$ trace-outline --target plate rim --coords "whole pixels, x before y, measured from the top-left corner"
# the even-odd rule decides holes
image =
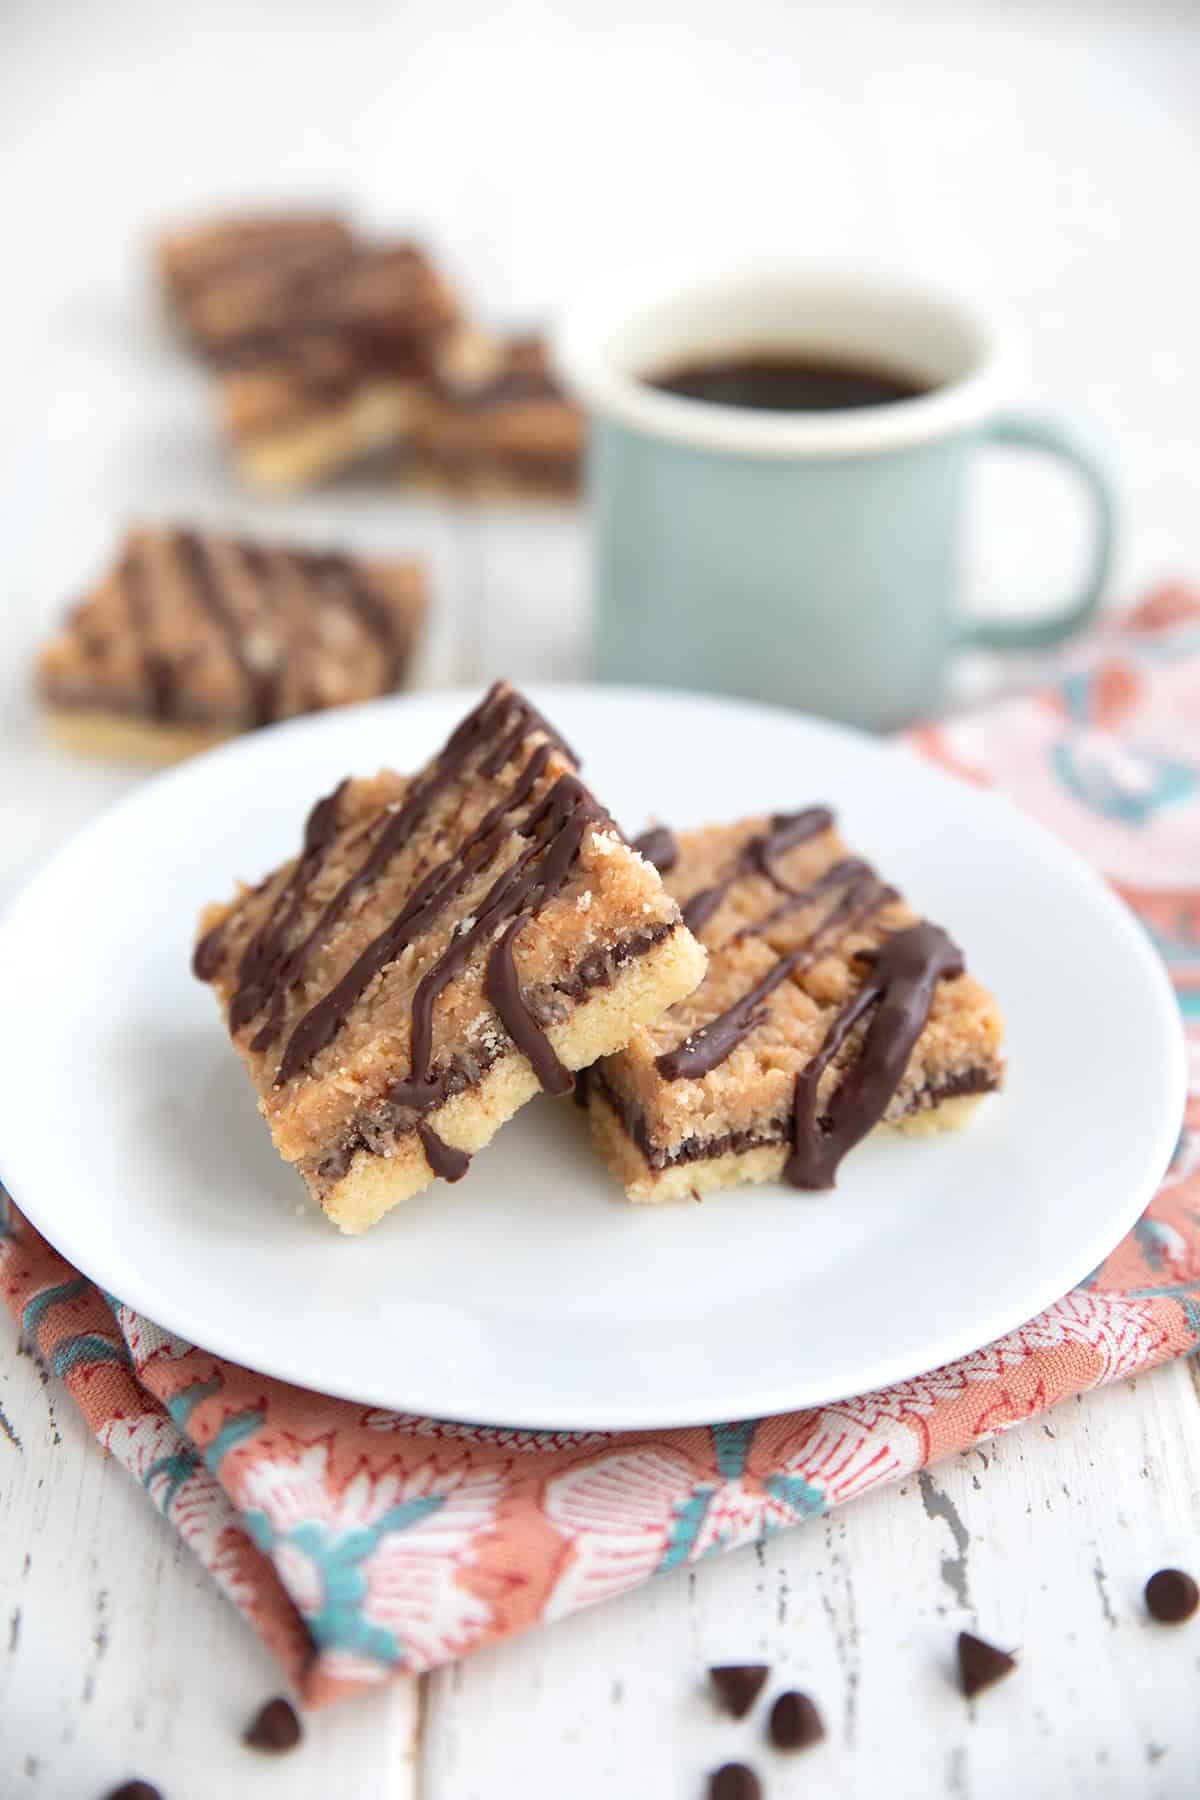
[[[1161,1048],[1167,1063],[1153,1135],[1148,1132],[1143,1177],[1132,1184],[1127,1205],[1104,1213],[1104,1225],[1078,1237],[1077,1271],[1063,1284],[1061,1266],[1041,1282],[1030,1281],[1019,1318],[1003,1306],[970,1328],[929,1332],[916,1366],[911,1350],[881,1352],[856,1364],[852,1383],[830,1392],[828,1382],[782,1377],[755,1387],[752,1406],[742,1396],[718,1394],[669,1408],[668,1418],[652,1405],[640,1409],[636,1401],[586,1406],[586,1418],[566,1418],[557,1406],[522,1408],[519,1422],[507,1407],[474,1406],[468,1416],[446,1407],[443,1393],[432,1404],[415,1377],[403,1402],[384,1384],[357,1378],[316,1387],[281,1347],[232,1345],[224,1331],[195,1336],[178,1310],[168,1306],[168,1317],[119,1279],[107,1280],[95,1257],[72,1254],[70,1229],[59,1231],[54,1208],[23,1204],[19,1169],[12,1170],[5,1127],[8,1085],[0,1078],[0,1170],[13,1202],[39,1233],[81,1274],[157,1324],[210,1354],[268,1377],[355,1403],[483,1428],[612,1432],[699,1427],[729,1418],[762,1417],[823,1405],[928,1373],[1019,1328],[1070,1292],[1107,1257],[1139,1218],[1168,1170],[1183,1119],[1187,1090],[1187,1048],[1183,1021],[1166,966],[1136,915],[1089,860],[999,790],[966,782],[896,739],[882,738],[787,707],[680,688],[585,682],[535,682],[521,685],[541,709],[562,715],[576,697],[603,698],[615,705],[717,706],[731,715],[762,717],[851,742],[882,762],[900,758],[925,779],[984,810],[1001,808],[1009,825],[1091,892],[1139,970],[1163,1027]],[[392,695],[325,714],[302,717],[230,740],[176,766],[157,772],[102,810],[69,838],[26,880],[0,911],[0,971],[21,934],[22,924],[59,871],[124,814],[145,804],[146,795],[198,780],[216,764],[240,761],[266,738],[318,736],[335,720],[342,727],[366,715],[428,707],[451,720],[479,697],[480,683]],[[0,1043],[0,1070],[9,1058]]]

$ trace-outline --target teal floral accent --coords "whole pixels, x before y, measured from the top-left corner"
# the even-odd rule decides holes
[[[1148,1214],[1144,1214],[1134,1226],[1134,1236],[1141,1253],[1152,1270],[1157,1271],[1162,1268],[1167,1252],[1178,1240],[1178,1236],[1171,1227],[1165,1225]]]
[[[1158,1285],[1152,1285],[1124,1290],[1118,1298],[1124,1299],[1173,1299],[1179,1301],[1200,1299],[1200,1283],[1169,1283]]]
[[[405,1660],[404,1650],[393,1632],[364,1618],[361,1609],[367,1593],[367,1580],[363,1567],[385,1536],[411,1528],[436,1512],[444,1505],[444,1495],[432,1494],[397,1503],[372,1524],[338,1533],[322,1521],[306,1520],[279,1536],[264,1510],[247,1510],[243,1519],[257,1546],[270,1556],[285,1545],[304,1553],[320,1574],[323,1601],[317,1612],[305,1614],[305,1622],[318,1648],[351,1652],[393,1668]]]
[[[94,1332],[84,1332],[66,1339],[55,1347],[52,1358],[52,1365],[55,1375],[64,1376],[82,1365],[104,1363],[130,1366],[130,1359],[125,1346]]]
[[[1186,923],[1181,911],[1180,915],[1174,920],[1170,931],[1156,928],[1153,924],[1142,917],[1141,922],[1164,960],[1173,968],[1200,966],[1200,943],[1190,934],[1185,935]],[[1177,995],[1182,1000],[1187,996]]]
[[[1179,987],[1180,981],[1200,974],[1200,945],[1191,928],[1187,916],[1182,907],[1168,928],[1159,926],[1149,919],[1139,916],[1139,921],[1159,954],[1166,963],[1176,986],[1176,998],[1185,1018],[1197,1016],[1197,1006],[1200,1001],[1200,989]]]
[[[1188,1147],[1192,1135],[1185,1121],[1181,1126],[1173,1149],[1168,1167],[1168,1173],[1178,1166]],[[1200,1000],[1200,993],[1196,996]]]
[[[216,1473],[222,1460],[228,1452],[260,1430],[265,1420],[265,1413],[260,1409],[251,1409],[235,1415],[225,1421],[204,1451],[205,1458],[210,1468]]]
[[[1189,1330],[1200,1341],[1200,1285],[1175,1283],[1127,1290],[1123,1297],[1133,1299],[1174,1299],[1182,1308]]]
[[[668,1545],[657,1566],[656,1573],[662,1573],[689,1560],[713,1499],[718,1490],[714,1484],[701,1484],[694,1489],[688,1499],[674,1508],[668,1535]]]
[[[244,1525],[257,1546],[266,1554],[270,1554],[279,1540],[268,1516],[261,1508],[244,1509],[242,1516]]]
[[[200,1459],[196,1452],[187,1446],[155,1459],[142,1477],[142,1486],[153,1499],[152,1485],[162,1474],[167,1477],[159,1504],[160,1510],[168,1515],[183,1485],[200,1465]]]
[[[1200,1336],[1200,1285],[1175,1283],[1120,1290],[1112,1296],[1116,1299],[1173,1299],[1183,1307],[1190,1328]],[[1162,1266],[1161,1246],[1163,1240],[1156,1222],[1147,1215],[1143,1215],[1134,1228],[1134,1237],[1153,1270]],[[1087,1291],[1093,1289],[1103,1269],[1102,1264],[1078,1284],[1076,1291]]]
[[[1120,784],[1112,774],[1078,756],[1075,746],[1066,739],[1052,746],[1051,759],[1059,780],[1076,798],[1096,812],[1135,827],[1145,826],[1165,807],[1191,801],[1196,785],[1196,772],[1185,763],[1145,754],[1140,759],[1148,779],[1145,790]]]
[[[1139,1249],[1150,1268],[1156,1271],[1161,1268],[1164,1258],[1163,1245],[1154,1221],[1147,1215],[1143,1215],[1135,1224],[1133,1230],[1134,1237]]]
[[[780,1473],[770,1477],[765,1484],[768,1493],[796,1517],[802,1519],[821,1515],[828,1509],[824,1494],[799,1475]],[[781,1524],[770,1529],[782,1529]]]
[[[745,1469],[758,1421],[745,1421],[712,1427],[712,1434],[718,1470],[724,1479],[735,1479],[741,1476]]]
[[[220,1390],[222,1383],[222,1376],[215,1374],[206,1381],[194,1383],[171,1396],[166,1403],[173,1420],[181,1431],[186,1431],[191,1414],[200,1403]]]
[[[721,1489],[715,1484],[701,1484],[695,1488],[687,1500],[674,1509],[667,1548],[655,1572],[661,1573],[692,1560],[695,1547],[713,1504]],[[765,1482],[766,1493],[790,1510],[795,1518],[806,1518],[823,1513],[827,1508],[824,1496],[799,1476],[776,1474]],[[705,1557],[722,1551],[729,1547],[733,1534],[730,1530],[717,1530],[703,1552]],[[762,1527],[763,1538],[781,1527],[764,1520]],[[741,1468],[728,1470],[729,1479],[741,1473]],[[752,1436],[754,1427],[742,1427]]]
[[[687,1499],[674,1507],[669,1530],[667,1547],[657,1566],[656,1573],[661,1573],[692,1560],[695,1547],[714,1499],[720,1491],[719,1483],[699,1483]],[[720,1475],[727,1481],[737,1480],[744,1472],[758,1421],[742,1421],[711,1427],[716,1464]],[[729,1533],[718,1532],[702,1554],[707,1555],[725,1548]]]
[[[1083,672],[1076,672],[1067,675],[1058,684],[1067,714],[1073,720],[1083,724],[1088,722],[1090,715],[1090,699],[1091,681],[1089,675]]]
[[[688,1498],[673,1509],[666,1550],[656,1567],[659,1574],[694,1559],[695,1548],[721,1487],[717,1483],[697,1484]],[[759,1421],[744,1421],[711,1428],[718,1471],[726,1481],[735,1481],[743,1475]],[[765,1491],[800,1519],[826,1511],[824,1496],[798,1476],[778,1474],[766,1480]],[[734,1537],[733,1527],[716,1530],[702,1553],[706,1557],[728,1548]],[[765,1520],[761,1529],[764,1537],[775,1527]]]
[[[31,1336],[35,1336],[46,1314],[56,1306],[78,1298],[87,1292],[88,1284],[83,1277],[49,1287],[33,1297],[27,1304],[22,1315],[23,1330]]]

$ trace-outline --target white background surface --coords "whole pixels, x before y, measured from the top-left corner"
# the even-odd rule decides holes
[[[428,227],[471,293],[496,315],[541,312],[594,273],[651,257],[770,249],[951,281],[988,305],[1025,347],[1022,398],[1088,418],[1113,445],[1127,505],[1118,587],[1199,569],[1200,248],[1194,222],[1200,151],[1200,27],[1194,6],[958,0],[607,4],[258,5],[5,0],[0,23],[0,896],[126,780],[55,757],[41,745],[25,695],[25,665],[44,621],[100,562],[125,515],[173,510],[422,548],[431,560],[441,603],[427,677],[570,676],[582,666],[587,607],[582,539],[570,515],[462,517],[376,493],[250,506],[225,488],[202,387],[157,336],[137,255],[154,224],[220,200],[327,196],[356,203],[370,224]],[[0,1796],[85,1800],[137,1769],[176,1800],[354,1793],[383,1800],[629,1795],[690,1800],[715,1762],[741,1754],[764,1769],[770,1794],[1030,1796],[1194,1796],[1200,1745],[1198,1626],[1173,1634],[1146,1625],[1137,1600],[1143,1577],[1164,1561],[1200,1563],[1200,1415],[1194,1363],[1068,1406],[984,1450],[748,1554],[668,1578],[632,1598],[313,1721],[303,1753],[265,1768],[236,1746],[242,1720],[279,1683],[267,1658],[122,1474],[93,1449],[64,1395],[43,1382],[0,1325],[0,1660]],[[969,563],[971,596],[1019,605],[1066,583],[1078,549],[1070,492],[1041,468],[988,471]],[[831,1740],[797,1765],[767,1764],[759,1730],[715,1721],[698,1685],[708,1661],[764,1657],[820,1699]],[[946,1681],[953,1633],[971,1625],[1024,1650],[1022,1673],[968,1709]]]

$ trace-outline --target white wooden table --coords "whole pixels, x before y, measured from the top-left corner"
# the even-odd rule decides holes
[[[365,491],[265,508],[230,492],[212,445],[202,390],[153,333],[137,265],[138,240],[153,221],[233,195],[345,194],[378,223],[426,223],[497,312],[544,305],[597,270],[650,255],[771,247],[825,261],[872,261],[968,287],[1020,333],[1029,353],[1019,393],[1095,419],[1119,447],[1128,518],[1119,585],[1200,568],[1200,465],[1194,453],[1200,266],[1194,219],[1200,36],[1194,10],[1160,4],[989,7],[983,0],[843,0],[837,8],[696,0],[607,6],[307,4],[255,9],[223,0],[188,9],[130,0],[118,10],[12,0],[0,13],[0,144],[8,172],[0,296],[0,897],[132,777],[72,763],[45,748],[24,691],[28,656],[46,620],[103,557],[123,516],[172,512],[420,548],[432,563],[439,604],[424,680],[572,675],[586,665],[586,566],[579,524],[568,514],[466,516]],[[757,1763],[772,1795],[1187,1798],[1200,1794],[1200,1623],[1174,1633],[1144,1620],[1141,1581],[1166,1561],[1200,1569],[1200,1379],[1192,1362],[1068,1405],[979,1451],[820,1521],[439,1673],[313,1717],[302,1752],[272,1764],[238,1745],[245,1718],[281,1684],[269,1658],[129,1481],[91,1442],[64,1392],[42,1375],[0,1318],[0,1800],[88,1800],[138,1772],[175,1800],[361,1797],[365,1800],[692,1799],[708,1769],[733,1756]],[[1071,505],[1042,470],[989,473],[968,564],[971,594],[1021,605],[1066,581],[1077,546]],[[764,1753],[761,1730],[718,1718],[702,1688],[711,1661],[761,1660],[818,1698],[831,1730],[824,1747],[791,1763]],[[963,1626],[1022,1652],[1020,1673],[967,1707],[949,1681],[954,1637]]]

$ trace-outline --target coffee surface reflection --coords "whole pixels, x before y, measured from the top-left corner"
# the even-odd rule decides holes
[[[931,388],[906,372],[864,362],[778,353],[696,360],[670,367],[645,378],[650,386],[673,395],[719,405],[774,412],[829,412],[892,404],[920,396]]]

